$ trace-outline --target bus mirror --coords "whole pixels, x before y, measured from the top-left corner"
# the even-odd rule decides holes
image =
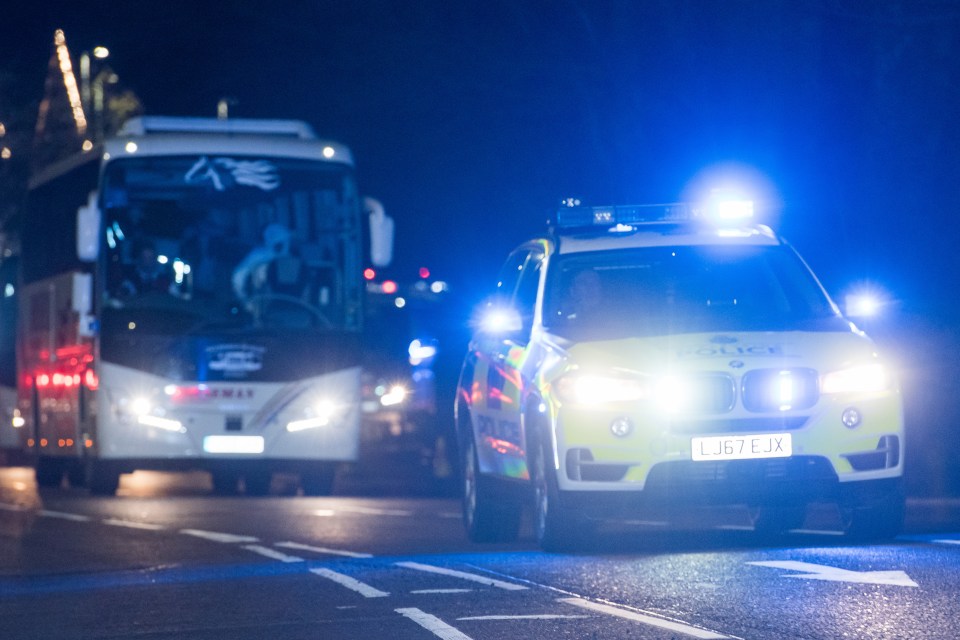
[[[99,247],[101,214],[97,204],[97,191],[89,193],[87,205],[79,208],[77,212],[77,254],[79,259],[84,262],[95,262],[99,253]]]
[[[374,266],[381,267],[387,267],[392,261],[394,230],[394,222],[392,218],[386,215],[382,204],[374,198],[365,197],[363,201],[365,212],[368,216],[370,233],[371,261]]]
[[[78,336],[83,337],[92,337],[95,333],[96,323],[92,314],[93,278],[90,273],[73,273],[72,310],[78,314]]]

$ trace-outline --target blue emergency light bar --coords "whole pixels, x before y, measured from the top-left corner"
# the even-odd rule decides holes
[[[588,206],[563,207],[558,210],[555,224],[560,228],[581,228],[590,227],[607,228],[619,225],[628,225],[657,222],[685,222],[693,219],[691,207],[684,203],[654,205],[625,205],[592,207]]]
[[[676,203],[645,205],[587,206],[563,206],[556,212],[555,227],[562,229],[608,229],[620,226],[629,227],[640,224],[659,223],[683,223],[703,220],[724,223],[747,220],[753,216],[753,202],[745,200],[710,200],[701,207],[697,207],[688,203]]]

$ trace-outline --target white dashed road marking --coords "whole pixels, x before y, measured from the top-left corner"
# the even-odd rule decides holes
[[[231,544],[254,543],[260,541],[256,537],[209,531],[192,529],[181,529],[180,533],[193,536],[220,543]]]
[[[420,571],[449,576],[471,581],[507,590],[524,590],[528,587],[498,580],[485,576],[449,569],[413,562],[397,562],[395,566],[399,566]]]
[[[365,515],[382,516],[391,516],[408,517],[413,515],[412,511],[406,510],[373,508],[356,506],[340,506],[333,509],[324,509],[314,512],[315,515],[326,516],[331,515],[331,512],[338,513],[342,512]]]
[[[510,620],[543,620],[566,619],[585,619],[591,617],[586,615],[572,615],[550,614],[529,614],[527,615],[493,615],[458,617],[457,621],[487,621]]]
[[[277,547],[304,551],[308,551],[321,554],[335,555],[354,558],[373,558],[372,554],[347,551],[324,547],[320,547],[293,542],[280,542],[273,545]]]
[[[4,503],[0,502],[0,510],[7,511],[12,511],[16,512],[29,510],[27,506],[18,504]]]
[[[305,562],[305,559],[296,556],[288,555],[265,546],[257,545],[246,545],[242,547],[247,550],[261,555],[266,557],[286,563]]]
[[[608,605],[577,598],[563,598],[558,601],[582,608],[642,623],[697,638],[708,640],[718,640],[730,638],[729,636],[677,622],[648,615]]]
[[[166,528],[162,525],[117,519],[112,518],[103,520],[103,524],[114,526],[153,531],[160,531]]]
[[[385,597],[391,595],[387,592],[382,591],[348,576],[323,568],[310,569],[311,573],[328,579],[337,583],[346,588],[356,592],[368,598]]]
[[[422,627],[430,631],[435,635],[443,640],[472,640],[468,636],[434,616],[416,608],[403,608],[394,610]]]
[[[87,522],[91,520],[90,516],[54,511],[42,510],[39,512],[39,516],[56,518],[80,522]]]

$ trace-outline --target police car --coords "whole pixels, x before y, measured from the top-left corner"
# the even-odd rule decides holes
[[[495,295],[484,305],[461,372],[456,408],[467,532],[474,541],[504,541],[517,537],[522,509],[532,495],[534,528],[540,545],[549,549],[589,540],[600,520],[627,517],[648,505],[746,504],[756,530],[776,534],[802,526],[809,503],[836,503],[840,527],[847,535],[865,539],[892,537],[902,524],[904,431],[901,394],[894,372],[869,338],[844,317],[795,250],[768,227],[754,222],[752,202],[715,200],[702,206],[674,205],[561,208],[549,233],[517,247],[502,266]]]

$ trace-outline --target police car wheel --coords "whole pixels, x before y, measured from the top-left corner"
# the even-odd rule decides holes
[[[749,509],[750,519],[756,533],[762,535],[781,535],[793,529],[801,528],[806,518],[806,505],[797,505],[795,506],[754,506]]]
[[[469,436],[465,445],[462,463],[463,497],[464,520],[468,536],[473,542],[504,542],[516,540],[519,533],[521,506],[519,502],[511,496],[498,495],[497,488],[492,479],[484,477],[480,472],[474,442]]]
[[[859,542],[871,542],[891,539],[900,533],[904,521],[905,511],[905,497],[902,491],[898,489],[882,499],[865,503],[843,504],[839,505],[841,529],[848,539]]]
[[[581,548],[591,541],[593,532],[590,521],[562,506],[559,499],[559,489],[553,467],[547,464],[548,454],[546,447],[533,440],[528,447],[531,457],[530,473],[533,484],[534,502],[534,527],[537,540],[543,549],[549,551],[560,551]]]

